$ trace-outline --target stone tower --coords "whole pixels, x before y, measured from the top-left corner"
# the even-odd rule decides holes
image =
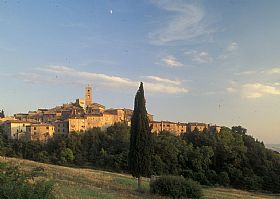
[[[89,85],[87,85],[85,95],[85,107],[87,107],[91,105],[92,103],[92,87]]]

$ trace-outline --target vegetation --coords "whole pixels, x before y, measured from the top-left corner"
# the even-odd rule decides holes
[[[22,159],[12,158],[4,158],[0,157],[0,162],[9,162],[10,165],[20,165],[20,168],[25,172],[29,172],[41,170],[44,170],[44,175],[39,177],[39,179],[50,180],[54,182],[53,192],[56,198],[60,199],[73,199],[79,198],[88,199],[92,198],[103,199],[125,198],[136,199],[153,199],[168,198],[163,196],[151,194],[148,192],[149,188],[149,179],[145,178],[142,178],[142,188],[147,191],[140,193],[136,190],[137,186],[137,180],[130,175],[108,172],[100,170],[74,168],[41,163]],[[203,198],[210,199],[239,199],[244,198],[253,199],[260,198],[275,199],[280,197],[280,195],[265,194],[253,192],[248,192],[234,189],[218,187],[208,187],[202,186]]]
[[[180,176],[161,176],[153,182],[151,183],[150,188],[151,192],[155,194],[158,194],[172,197],[173,198],[180,198],[184,197],[191,198],[202,198],[202,189],[200,185],[196,182],[190,179],[186,179]]]
[[[3,108],[0,112],[0,118],[4,118],[5,116]]]
[[[53,199],[54,197],[52,190],[53,189],[53,185],[51,182],[42,180],[36,181],[34,177],[38,175],[38,172],[34,172],[26,173],[19,170],[19,167],[13,166],[11,166],[5,163],[0,163],[0,198],[3,199],[19,199],[17,198],[26,199]]]
[[[158,135],[153,135],[154,148],[151,159],[152,159],[151,171],[153,175],[181,175],[199,182],[203,185],[212,186],[219,186],[229,187],[253,191],[259,191],[276,193],[280,193],[280,154],[265,148],[264,144],[247,134],[246,130],[241,127],[235,127],[231,129],[227,128],[222,128],[221,133],[199,132],[186,133],[181,136],[176,136],[168,132],[163,132]],[[71,134],[67,137],[56,136],[47,143],[42,143],[31,141],[18,141],[8,140],[0,135],[0,153],[6,156],[23,158],[48,163],[84,167],[97,168],[124,173],[128,173],[128,160],[130,129],[126,124],[116,124],[105,131],[96,128],[84,133]]]
[[[141,190],[141,176],[150,176],[151,172],[151,166],[152,144],[152,138],[148,120],[147,113],[145,105],[144,91],[143,87],[143,83],[141,82],[140,86],[135,98],[133,115],[131,121],[131,127],[130,144],[128,160],[129,166],[129,170],[132,174],[132,176],[138,178],[138,189]]]

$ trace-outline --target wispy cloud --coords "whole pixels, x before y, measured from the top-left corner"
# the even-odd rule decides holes
[[[151,2],[159,8],[163,10],[167,11],[173,14],[159,29],[151,33],[150,34],[150,38],[153,44],[160,45],[164,45],[169,44],[175,42],[186,42],[202,36],[208,35],[213,32],[208,28],[204,22],[205,14],[204,10],[197,6],[189,4],[185,1],[171,0],[152,0]]]
[[[235,75],[247,75],[260,74],[265,75],[263,74],[268,75],[275,75],[280,74],[280,67],[273,67],[271,68],[265,69],[261,69],[251,70],[243,71],[235,73]]]
[[[195,62],[201,64],[211,63],[213,60],[213,59],[209,53],[205,51],[200,52],[193,50],[195,51],[188,51],[184,53],[189,56],[193,62]]]
[[[122,88],[136,89],[139,85],[140,80],[138,81],[123,77],[117,76],[91,72],[78,70],[67,66],[49,65],[50,66],[42,67],[37,69],[37,73],[34,72],[30,73],[18,73],[17,77],[22,80],[31,83],[38,83],[42,82],[53,83],[63,83],[86,84],[90,82],[93,82],[95,86],[105,88],[103,87],[116,89],[117,88],[124,89]],[[145,81],[145,89],[150,92],[153,92],[169,94],[178,94],[187,93],[188,89],[184,88],[179,81],[175,81],[155,76],[146,76],[150,79],[158,82],[153,82]]]
[[[275,67],[273,68],[272,68],[266,71],[266,73],[271,74],[280,74],[280,67]]]
[[[233,42],[228,45],[226,50],[230,52],[237,50],[239,47],[239,43],[235,42]]]
[[[246,84],[242,85],[242,90],[244,97],[249,98],[259,98],[267,94],[274,95],[280,95],[280,89],[274,86],[262,84],[260,83],[255,83],[251,84]]]
[[[258,73],[258,71],[254,70],[245,70],[247,71],[237,72],[233,74],[235,75],[239,75],[237,76],[246,75],[250,75]]]
[[[170,55],[163,57],[161,60],[163,63],[170,67],[182,67],[183,65],[182,63],[177,60],[174,56]]]
[[[227,92],[231,93],[235,93],[237,92],[243,97],[251,99],[259,98],[268,95],[280,95],[280,92],[279,83],[268,84],[264,84],[256,82],[257,83],[246,83],[241,85],[235,84],[237,83],[232,84],[227,88]]]
[[[180,85],[182,82],[178,80],[171,80],[169,79],[156,76],[146,76],[146,78],[160,82],[169,84]]]
[[[225,48],[221,54],[221,55],[217,58],[221,60],[225,60],[231,57],[237,53],[239,48],[240,48],[240,46],[238,42],[232,42],[228,44]]]

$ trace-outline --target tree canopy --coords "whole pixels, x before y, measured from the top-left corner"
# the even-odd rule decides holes
[[[147,109],[146,111],[144,92],[143,83],[141,82],[140,86],[136,94],[135,98],[133,115],[131,121],[131,129],[129,154],[128,158],[129,168],[130,171],[133,176],[139,178],[142,176],[150,176],[151,172],[151,166],[152,144],[152,138],[147,115]]]

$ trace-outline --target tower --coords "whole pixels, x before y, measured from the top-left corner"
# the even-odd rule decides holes
[[[87,107],[91,105],[92,103],[92,87],[89,85],[86,86],[85,99],[85,107]]]

